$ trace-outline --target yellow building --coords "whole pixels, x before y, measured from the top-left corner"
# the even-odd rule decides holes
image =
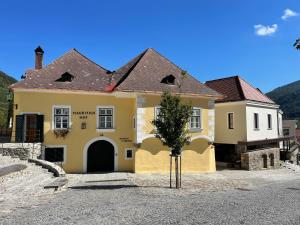
[[[14,130],[17,142],[42,142],[43,149],[41,157],[47,160],[61,163],[67,173],[82,173],[100,171],[128,171],[140,173],[147,172],[169,172],[169,151],[159,140],[154,137],[155,128],[151,123],[155,116],[162,92],[167,89],[174,93],[179,93],[178,84],[181,86],[180,91],[184,101],[191,102],[194,107],[189,129],[192,142],[184,148],[182,158],[182,172],[215,172],[214,137],[214,101],[221,95],[202,84],[190,75],[182,76],[182,70],[171,62],[152,49],[148,49],[117,70],[112,72],[103,68],[73,49],[45,67],[42,67],[43,51],[40,47],[35,50],[36,56],[36,63],[35,68],[26,72],[24,79],[11,86],[14,93]]]

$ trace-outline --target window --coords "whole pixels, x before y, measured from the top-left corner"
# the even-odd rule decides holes
[[[113,117],[113,111],[114,111],[113,107],[99,107],[98,110],[98,129],[113,129],[114,126],[112,125],[114,124]]]
[[[45,150],[45,160],[51,162],[64,162],[64,147],[46,147]]]
[[[70,120],[70,107],[66,106],[55,106],[53,110],[54,112],[54,129],[67,129],[69,128]]]
[[[257,130],[259,129],[259,114],[258,113],[254,113],[254,129]]]
[[[74,76],[67,72],[63,74],[62,74],[60,78],[55,81],[57,82],[71,82],[74,78]]]
[[[190,129],[201,129],[201,112],[200,108],[193,108],[192,117],[191,115],[190,122]]]
[[[272,118],[271,114],[268,114],[268,129],[272,129]]]
[[[161,108],[162,107],[158,106],[154,108],[156,109],[155,110],[154,115],[155,113],[154,117],[156,120],[159,114],[160,114]]]
[[[133,158],[133,150],[131,149],[125,149],[125,159],[128,159],[126,160],[131,159]]]
[[[290,135],[290,131],[289,128],[284,128],[283,131],[283,135],[285,136],[289,136]]]
[[[228,113],[228,128],[230,129],[234,129],[233,125],[234,115],[233,113]]]
[[[175,83],[175,77],[173,75],[169,75],[165,77],[161,80],[161,84],[162,83],[170,85],[174,85]]]

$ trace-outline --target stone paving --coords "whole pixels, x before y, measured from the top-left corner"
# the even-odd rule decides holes
[[[47,190],[42,187],[50,182],[55,179],[53,175],[46,170],[34,164],[28,163],[27,161],[0,155],[0,165],[5,166],[15,164],[23,164],[27,165],[27,168],[21,171],[9,174],[0,178],[0,216],[10,213],[19,208],[34,207],[40,204],[47,202],[53,195],[53,190]]]
[[[183,175],[183,188],[179,190],[168,188],[168,175],[147,174],[139,175],[124,173],[68,175],[70,182],[66,190],[55,195],[46,202],[42,203],[37,207],[31,207],[18,209],[12,213],[0,216],[0,224],[52,224],[158,224],[253,224],[257,225],[264,224],[300,224],[300,173],[285,169],[277,170],[253,171],[238,171],[226,170],[211,174],[195,174]]]

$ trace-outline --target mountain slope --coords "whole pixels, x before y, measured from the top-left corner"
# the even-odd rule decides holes
[[[290,119],[296,119],[300,120],[300,80],[295,82],[294,82],[275,89],[267,94],[268,98],[269,97],[278,104],[280,105],[284,113],[284,117]]]
[[[4,73],[5,72],[0,71],[0,127],[4,127],[6,126],[7,118],[7,112],[9,104],[8,103],[7,98],[8,90],[8,86],[17,81],[13,78]]]

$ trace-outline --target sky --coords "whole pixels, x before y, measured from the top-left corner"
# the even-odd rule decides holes
[[[239,75],[249,82],[263,91],[267,92],[277,87],[300,79],[300,51],[296,51],[293,47],[295,40],[300,37],[300,0],[167,0],[113,0],[107,1],[85,0],[59,0],[37,1],[10,0],[0,2],[0,69],[18,80],[27,69],[34,67],[34,50],[39,44],[44,50],[44,64],[48,64],[72,48],[76,49],[105,68],[111,70],[115,70],[149,47],[153,48],[202,82],[234,75]]]

